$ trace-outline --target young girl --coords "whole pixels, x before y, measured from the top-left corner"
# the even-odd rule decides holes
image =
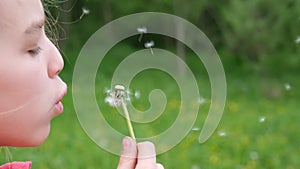
[[[61,100],[65,96],[67,89],[67,85],[58,76],[64,65],[63,60],[58,50],[47,37],[44,30],[45,18],[43,7],[40,0],[1,0],[0,3],[0,102],[0,146],[28,147],[37,146],[43,143],[48,136],[50,129],[50,121],[56,116],[62,113],[63,107]],[[156,163],[155,150],[154,145],[149,142],[144,142],[136,144],[131,138],[125,137],[122,144],[123,148],[119,162],[118,169],[163,169],[162,165]],[[0,169],[26,169],[31,167],[31,162],[13,162],[0,166]]]

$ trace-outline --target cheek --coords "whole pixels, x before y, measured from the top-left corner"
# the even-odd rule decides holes
[[[0,112],[2,111],[14,109],[22,106],[34,100],[37,101],[41,98],[50,98],[45,94],[49,89],[49,80],[47,76],[46,66],[40,61],[34,60],[28,56],[29,58],[16,57],[15,59],[6,60],[6,63],[2,62],[0,69],[0,93],[1,91],[0,100]]]
[[[0,120],[1,124],[0,125],[2,131],[8,131],[6,134],[0,133],[0,144],[1,146],[1,141],[5,143],[4,145],[25,147],[30,146],[37,146],[43,143],[47,137],[50,131],[50,122],[48,118],[47,120],[42,116],[34,105],[28,105],[19,110],[1,117]]]
[[[48,78],[47,69],[47,64],[42,55],[38,58],[34,58],[16,53],[7,53],[3,52],[0,56],[0,124],[2,131],[9,131],[7,138],[12,138],[7,142],[15,141],[15,145],[24,146],[32,146],[40,144],[47,138],[50,129],[51,111],[55,100],[54,96],[55,92],[54,93],[55,88],[52,81]],[[0,133],[1,138],[1,131]]]
[[[16,145],[21,146],[25,146],[29,145],[32,146],[40,144],[47,138],[49,132],[51,116],[51,109],[53,106],[53,101],[51,101],[53,98],[49,82],[40,71],[30,70],[32,71],[23,71],[22,73],[10,72],[11,76],[7,76],[5,80],[0,80],[1,91],[0,100],[0,120],[4,120],[6,124],[2,129],[10,132],[9,134],[13,137],[11,141],[15,141]],[[13,136],[18,136],[18,138],[14,138]],[[28,73],[32,73],[31,75]]]

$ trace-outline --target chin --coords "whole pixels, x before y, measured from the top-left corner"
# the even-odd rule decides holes
[[[49,135],[50,131],[50,126],[46,128],[34,133],[30,136],[28,136],[26,141],[22,144],[16,147],[35,147],[39,146],[44,143],[47,139]]]

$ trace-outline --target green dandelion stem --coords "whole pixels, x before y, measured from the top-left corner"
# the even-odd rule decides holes
[[[127,124],[130,134],[130,135],[134,140],[136,139],[135,136],[133,128],[131,122],[129,114],[124,100],[125,99],[121,98],[121,102],[122,108],[124,112]]]

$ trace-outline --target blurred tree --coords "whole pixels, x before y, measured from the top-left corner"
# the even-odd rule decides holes
[[[228,49],[233,55],[240,57],[245,56],[251,60],[258,61],[261,56],[269,55],[286,50],[295,50],[295,46],[292,39],[295,37],[295,31],[299,29],[295,26],[300,24],[294,24],[298,17],[295,13],[299,7],[299,1],[295,0],[279,1],[275,3],[271,0],[249,0],[245,1],[241,0],[230,0],[228,4],[222,7],[222,17],[220,21],[222,22],[222,34],[224,38],[224,47]]]
[[[163,12],[176,15],[185,19],[193,23],[205,33],[219,51],[223,50],[240,61],[268,61],[280,62],[280,59],[276,60],[275,55],[287,54],[292,54],[300,51],[299,44],[295,43],[295,39],[299,36],[300,19],[299,21],[300,11],[300,0],[294,0],[276,1],[276,3],[272,0],[224,0],[221,2],[217,0],[189,0],[185,1],[175,0],[151,0],[147,2],[138,0],[134,0],[125,3],[121,1],[113,0],[69,0],[68,3],[61,4],[64,10],[72,9],[70,19],[70,13],[61,14],[61,21],[69,20],[74,21],[78,19],[82,12],[82,7],[86,7],[91,11],[90,15],[84,18],[75,24],[64,25],[66,31],[70,28],[72,32],[72,40],[68,40],[69,48],[79,48],[91,34],[103,25],[115,19],[129,14],[141,12]],[[187,59],[185,55],[187,51],[184,45],[171,38],[151,35],[154,39],[157,45],[163,45],[168,49],[175,50],[181,58]],[[294,65],[300,62],[300,58],[294,55],[284,57],[287,64],[293,63]],[[178,25],[178,34],[184,36],[182,25]],[[136,47],[136,43],[134,40],[130,45]],[[167,25],[163,25],[162,29],[169,29]],[[71,6],[72,2],[76,5]]]

